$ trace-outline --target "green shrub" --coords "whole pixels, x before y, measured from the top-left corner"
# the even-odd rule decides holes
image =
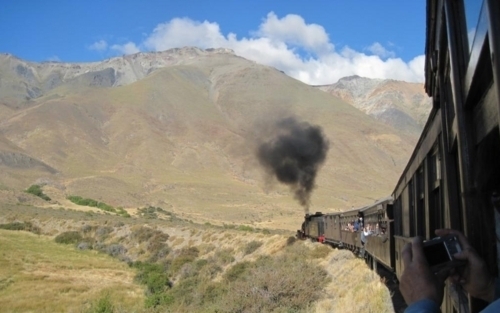
[[[263,243],[259,241],[255,241],[255,240],[248,243],[247,244],[244,249],[244,255],[247,255],[252,253],[260,247]]]
[[[68,231],[62,233],[55,237],[55,242],[63,244],[76,244],[80,242],[83,239],[81,234],[79,232],[75,231]]]
[[[67,199],[74,203],[78,205],[85,206],[94,207],[98,208],[107,212],[116,212],[115,208],[110,205],[107,204],[93,199],[87,198],[83,198],[79,196],[73,196],[68,196]]]
[[[237,229],[241,231],[245,231],[252,232],[254,231],[254,228],[251,227],[246,225],[239,225]]]
[[[115,312],[115,308],[110,299],[109,294],[106,294],[93,303],[92,304],[90,308],[85,312],[90,313],[111,313]]]
[[[192,262],[197,258],[199,254],[199,250],[195,247],[191,247],[187,248],[181,249],[177,257],[174,258],[171,264],[169,271],[172,274],[176,274],[182,267],[184,265]]]
[[[21,222],[11,222],[13,223],[1,224],[0,225],[0,229],[11,230],[16,230],[18,231],[27,229],[25,223]]]
[[[173,298],[165,293],[172,285],[169,279],[165,266],[157,263],[141,262],[136,262],[131,265],[139,270],[136,279],[139,283],[146,285],[146,293],[147,297],[145,301],[146,307],[155,307],[159,305],[167,305],[173,302]]]
[[[42,190],[41,186],[34,184],[36,185],[32,185],[25,191],[28,193],[32,194],[41,198],[47,201],[50,201],[51,199],[51,198],[44,194]]]
[[[159,294],[154,294],[150,295],[146,298],[145,303],[146,308],[154,308],[158,306],[167,306],[173,303],[174,299],[172,295],[167,294],[163,293],[157,293]]]
[[[28,231],[36,234],[40,234],[41,233],[41,229],[37,226],[34,225],[30,222],[10,222],[12,223],[0,224],[0,229],[12,230],[21,231]]]
[[[214,257],[217,261],[223,265],[225,265],[234,261],[235,259],[233,253],[234,250],[232,249],[223,249],[215,252]]]
[[[224,273],[224,278],[230,282],[235,281],[243,275],[251,265],[249,262],[239,262],[227,270],[225,274]]]

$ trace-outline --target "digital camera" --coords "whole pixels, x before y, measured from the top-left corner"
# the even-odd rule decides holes
[[[459,241],[457,237],[453,235],[449,235],[442,237],[437,237],[423,242],[423,246],[424,254],[429,265],[433,273],[437,273],[443,270],[457,267],[462,265],[466,262],[460,260],[456,260],[453,255],[462,251],[462,248]]]

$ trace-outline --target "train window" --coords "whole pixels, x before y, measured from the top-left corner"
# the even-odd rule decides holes
[[[394,221],[394,234],[399,236],[403,235],[402,224],[402,213],[401,202],[401,198],[396,198],[393,205]]]
[[[412,179],[408,184],[408,198],[409,218],[409,234],[405,232],[406,234],[404,235],[408,235],[413,238],[416,234],[415,229],[415,217],[416,219],[415,210],[415,199],[414,184]]]
[[[472,47],[472,46],[481,10],[482,1],[472,0],[464,0],[464,4],[466,23],[467,34],[469,45],[469,51]]]
[[[435,152],[430,155],[429,156],[429,160],[428,164],[429,168],[429,183],[430,189],[433,189],[439,187],[440,183],[441,175],[440,171],[441,171],[440,159],[439,150],[436,150]]]
[[[425,179],[424,181],[425,171],[424,173],[425,160],[424,163],[418,170],[416,175],[417,181],[416,187],[417,189],[416,193],[417,197],[416,198],[415,226],[416,236],[424,236],[425,228]]]
[[[455,197],[455,199],[449,199],[457,204],[457,209],[450,208],[450,226],[454,229],[465,230],[465,214],[460,196],[460,188],[459,183],[461,179],[460,175],[459,160],[458,153],[455,148],[452,152],[454,159],[454,167],[455,165],[454,173],[457,179],[448,181],[450,185],[449,190],[449,197]]]
[[[442,202],[440,188],[437,188],[431,192],[430,197],[430,203],[431,207],[429,210],[429,232],[428,236],[433,238],[435,230],[444,227]]]

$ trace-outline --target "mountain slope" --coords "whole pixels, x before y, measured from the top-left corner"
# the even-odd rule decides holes
[[[372,79],[356,76],[351,76],[340,79],[336,84],[321,86],[316,87],[349,103],[364,112],[393,127],[398,131],[414,137],[416,142],[424,126],[431,108],[431,100],[426,94],[422,84],[391,80]]]
[[[413,148],[410,139],[339,99],[289,77],[277,70],[240,58],[229,52],[185,48],[160,53],[175,61],[160,67],[148,62],[157,54],[139,54],[88,65],[52,64],[35,64],[15,59],[19,64],[13,67],[1,67],[0,80],[18,75],[17,66],[32,69],[36,82],[19,89],[7,97],[0,97],[0,131],[7,144],[0,147],[0,154],[7,150],[6,145],[12,146],[45,164],[50,170],[34,170],[15,181],[0,179],[0,183],[10,188],[24,189],[38,179],[64,187],[66,195],[74,194],[97,199],[116,206],[135,207],[149,204],[165,207],[193,218],[211,222],[230,221],[264,226],[295,228],[302,211],[287,188],[273,183],[264,174],[255,157],[258,143],[266,138],[271,125],[282,118],[291,116],[321,127],[330,144],[330,150],[317,178],[317,187],[313,193],[311,210],[326,211],[361,205],[390,193]],[[36,98],[30,98],[28,90],[37,87],[41,90]],[[48,77],[57,77],[62,79],[46,88]],[[135,76],[123,70],[123,63],[134,70]],[[138,64],[152,64],[149,68],[145,66],[138,68]]]

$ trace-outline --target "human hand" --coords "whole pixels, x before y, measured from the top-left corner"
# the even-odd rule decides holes
[[[448,229],[439,229],[435,231],[437,236],[454,235],[458,237],[462,247],[462,252],[458,253],[454,255],[455,259],[467,261],[466,265],[462,270],[458,269],[453,270],[449,278],[452,283],[459,284],[472,296],[483,300],[489,303],[494,300],[495,284],[494,278],[490,274],[484,261],[477,253],[473,247],[469,243],[464,235],[459,231]]]
[[[417,237],[413,238],[411,243],[407,243],[403,249],[401,254],[404,264],[404,270],[400,279],[400,290],[407,304],[409,305],[420,300],[427,299],[434,301],[439,306],[441,305],[443,298],[443,293],[444,281],[432,273],[425,257],[423,250],[422,240]]]

